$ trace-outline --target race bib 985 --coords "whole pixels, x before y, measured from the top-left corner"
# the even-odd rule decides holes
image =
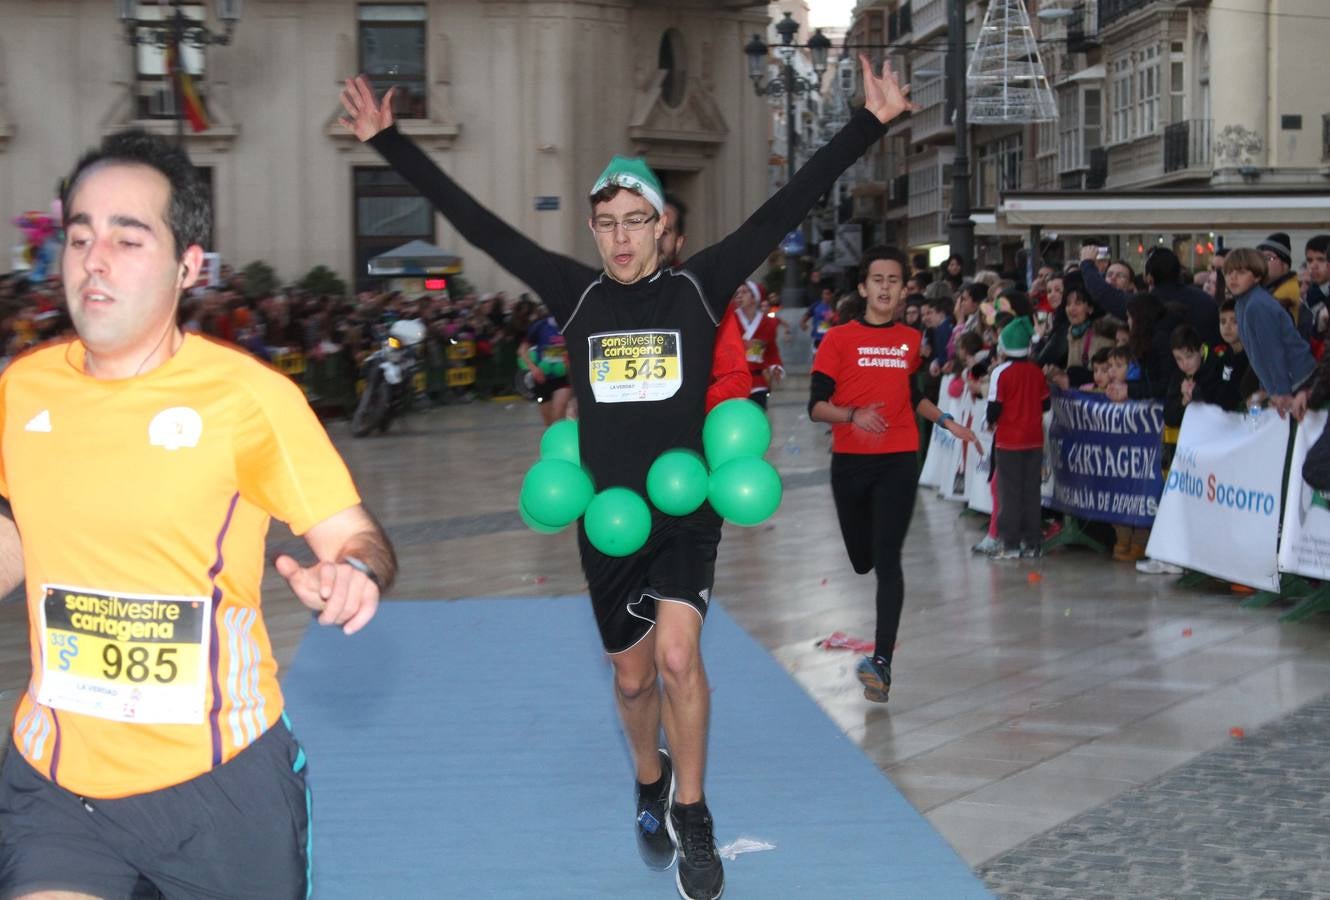
[[[43,656],[38,702],[54,708],[111,720],[159,724],[193,724],[203,721],[211,598],[124,594],[84,588],[44,585],[40,627]]]

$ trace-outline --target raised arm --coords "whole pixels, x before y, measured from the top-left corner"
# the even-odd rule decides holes
[[[885,134],[885,125],[903,112],[920,108],[908,100],[909,86],[901,86],[887,63],[883,63],[881,77],[875,75],[866,56],[861,55],[865,92],[865,105],[852,116],[848,124],[801,167],[788,184],[769,199],[734,233],[688,260],[684,266],[699,277],[709,302],[718,316],[722,314],[734,290],[753,271],[758,268],[785,235],[799,225],[817,200],[834,186],[835,180]]]
[[[1084,284],[1092,299],[1106,312],[1124,321],[1126,320],[1126,305],[1129,298],[1127,294],[1108,284],[1095,263],[1098,251],[1097,246],[1082,247],[1080,268]]]
[[[366,78],[362,75],[347,80],[340,99],[347,114],[338,120],[361,141],[370,144],[454,226],[463,238],[492,257],[495,261],[538,294],[561,323],[582,291],[596,276],[597,271],[565,256],[544,249],[488,210],[441,170],[419,147],[397,129],[391,107],[393,88],[378,102]]]

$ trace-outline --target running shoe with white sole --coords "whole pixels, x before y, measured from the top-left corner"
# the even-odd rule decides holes
[[[1139,573],[1157,575],[1165,574],[1170,575],[1182,574],[1184,570],[1180,567],[1154,558],[1146,558],[1136,562],[1136,569]]]
[[[685,900],[717,900],[724,890],[724,875],[722,862],[715,845],[713,821],[704,800],[691,804],[672,804],[668,817],[669,831],[679,851],[676,884],[679,894]]]
[[[637,784],[635,831],[638,848],[644,863],[651,869],[664,871],[674,864],[676,857],[675,843],[670,837],[666,823],[669,812],[674,780],[672,765],[668,752],[660,748],[661,788],[644,794],[644,785]]]
[[[972,553],[988,555],[1000,549],[1001,545],[997,538],[986,536],[970,548]]]

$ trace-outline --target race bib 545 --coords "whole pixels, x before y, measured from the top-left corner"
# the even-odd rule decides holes
[[[682,382],[681,347],[680,333],[675,330],[657,330],[604,333],[589,336],[589,378],[596,401],[604,403],[656,401],[667,399],[678,391]]]

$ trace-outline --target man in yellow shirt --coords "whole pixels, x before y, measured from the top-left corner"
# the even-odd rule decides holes
[[[0,491],[9,505],[0,521],[0,588],[10,590],[26,576],[33,677],[15,713],[11,748],[0,771],[0,896],[32,898],[130,897],[148,886],[166,897],[303,897],[309,895],[309,806],[304,757],[285,715],[259,599],[265,533],[274,516],[305,537],[318,560],[308,568],[283,555],[275,566],[321,623],[353,633],[368,623],[397,568],[391,544],[362,505],[350,475],[299,390],[284,377],[239,351],[181,331],[176,322],[180,295],[198,279],[211,210],[186,154],[163,139],[138,131],[111,136],[79,162],[66,184],[62,281],[77,336],[30,351],[0,375]]]

